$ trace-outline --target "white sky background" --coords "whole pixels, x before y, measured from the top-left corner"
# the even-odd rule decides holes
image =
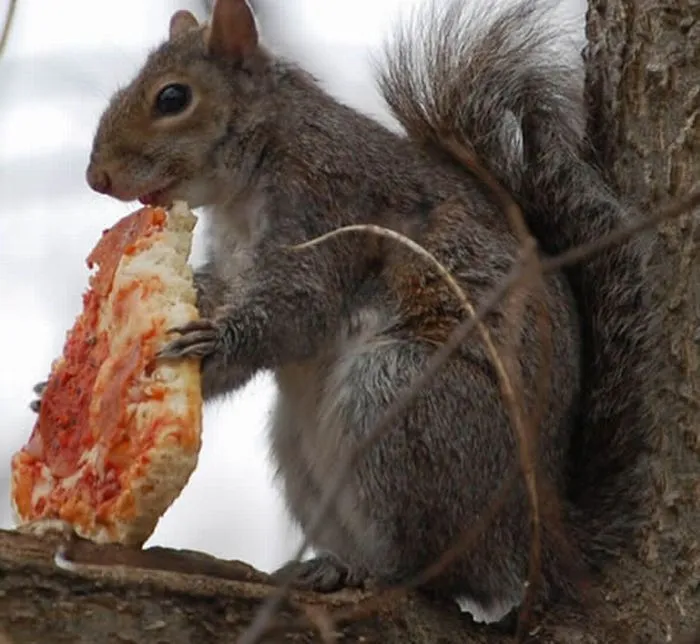
[[[77,315],[88,275],[84,260],[104,228],[136,208],[93,193],[83,179],[93,131],[111,93],[138,69],[147,50],[165,37],[171,12],[190,7],[200,19],[204,14],[202,5],[191,0],[121,0],[117,4],[90,0],[19,0],[10,40],[0,63],[0,464],[0,519],[0,528],[13,526],[8,498],[9,460],[29,436],[35,416],[28,408],[33,384],[45,378],[50,363],[61,351],[66,332]],[[199,464],[186,489],[161,521],[148,544],[203,550],[222,557],[244,560],[266,571],[282,563],[297,545],[297,535],[286,518],[268,466],[265,425],[275,390],[268,376],[260,377],[225,403],[205,408],[203,443]],[[384,120],[388,119],[374,89],[367,55],[379,45],[396,13],[414,0],[262,0],[261,26],[264,40],[278,51],[301,62],[318,76],[327,89],[343,100]],[[563,15],[577,17],[581,26],[585,0],[562,0]],[[192,263],[202,261],[202,225],[196,232]],[[8,0],[0,0],[0,21],[5,14]]]

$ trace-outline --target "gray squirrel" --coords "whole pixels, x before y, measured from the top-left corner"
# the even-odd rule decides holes
[[[173,14],[168,40],[152,52],[134,79],[111,99],[96,132],[86,179],[93,190],[120,200],[166,205],[176,198],[209,210],[208,260],[194,273],[202,321],[180,329],[160,357],[201,356],[205,401],[239,389],[261,370],[273,371],[279,391],[270,430],[271,452],[291,516],[305,530],[340,461],[362,440],[467,314],[436,270],[395,241],[347,233],[301,251],[289,248],[345,225],[371,222],[406,234],[438,258],[477,304],[490,294],[518,259],[519,243],[496,197],[454,150],[470,151],[516,200],[543,253],[553,255],[624,225],[631,216],[593,161],[584,136],[586,112],[577,72],[550,48],[557,37],[546,4],[524,0],[502,9],[486,3],[476,12],[453,0],[441,4],[397,32],[378,74],[380,91],[405,132],[394,132],[329,96],[307,72],[273,54],[259,42],[255,19],[245,0],[217,0],[209,23],[201,25],[187,10]],[[609,249],[581,265],[545,277],[543,289],[523,296],[522,319],[515,320],[507,301],[485,320],[497,347],[516,346],[528,404],[534,404],[545,348],[538,330],[538,310],[548,312],[552,361],[545,373],[547,395],[538,430],[538,464],[563,508],[560,526],[545,514],[542,530],[542,597],[553,600],[579,597],[578,571],[593,571],[632,542],[646,516],[650,483],[649,452],[656,435],[647,400],[654,370],[652,321],[644,244],[635,239]],[[390,432],[358,463],[314,543],[316,558],[283,567],[277,574],[295,573],[295,586],[325,592],[373,581],[394,585],[412,578],[448,548],[466,527],[479,522],[499,484],[517,463],[516,441],[489,355],[478,335],[472,335],[402,414]],[[495,520],[467,552],[423,587],[436,595],[466,598],[484,611],[521,602],[527,573],[531,531],[526,487],[520,478]]]

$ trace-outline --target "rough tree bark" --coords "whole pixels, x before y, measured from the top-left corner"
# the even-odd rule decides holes
[[[700,265],[698,258],[700,223],[697,214],[660,226],[654,264],[659,276],[658,298],[664,309],[664,333],[659,340],[667,349],[670,380],[654,401],[665,430],[658,452],[657,482],[658,506],[639,553],[617,563],[600,583],[603,601],[587,616],[559,613],[547,614],[531,634],[531,642],[677,642],[700,625]],[[0,643],[129,642],[137,643],[234,642],[270,589],[264,575],[236,562],[222,562],[205,556],[159,549],[138,553],[115,547],[102,548],[83,542],[73,546],[72,556],[84,564],[72,572],[55,566],[56,538],[41,539],[0,531],[0,626]],[[590,44],[587,81],[592,110],[590,131],[612,176],[625,194],[646,209],[688,192],[700,179],[700,0],[590,0],[587,29]],[[432,605],[422,598],[409,596],[335,625],[340,641],[393,643],[506,642],[508,637],[491,628],[477,626],[451,608]],[[301,606],[329,612],[342,608],[354,610],[365,594],[345,592],[329,597],[295,593],[280,615],[284,631],[265,641],[306,642],[324,641],[315,626],[293,627]]]
[[[700,2],[696,0],[590,0],[587,30],[591,53],[587,81],[592,112],[589,129],[605,163],[622,192],[646,211],[700,186]],[[625,611],[645,607],[647,615],[677,642],[679,630],[700,624],[700,372],[700,211],[659,226],[653,261],[657,279],[657,297],[663,312],[663,334],[659,339],[667,357],[667,384],[653,400],[664,431],[656,469],[657,509],[627,587],[619,589],[628,597]]]

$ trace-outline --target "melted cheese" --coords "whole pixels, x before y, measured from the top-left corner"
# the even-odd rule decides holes
[[[20,522],[59,518],[71,523],[78,534],[98,542],[142,543],[151,535],[157,521],[183,489],[196,465],[200,446],[202,400],[198,360],[190,359],[177,362],[152,362],[153,355],[168,342],[167,329],[198,319],[191,267],[187,264],[196,219],[182,202],[170,209],[162,229],[137,237],[126,218],[117,224],[131,235],[118,263],[108,257],[111,282],[91,280],[94,291],[106,295],[100,302],[97,331],[106,334],[108,344],[107,358],[99,365],[89,405],[90,436],[81,438],[82,449],[74,472],[57,477],[49,465],[25,448],[13,457],[13,507]],[[61,357],[52,365],[54,370],[63,362]]]

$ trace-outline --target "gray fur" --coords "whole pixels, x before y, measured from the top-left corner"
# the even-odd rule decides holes
[[[398,38],[380,81],[389,105],[407,130],[403,138],[331,98],[302,70],[261,50],[242,62],[210,55],[199,31],[184,34],[156,49],[132,84],[114,98],[97,131],[91,164],[108,171],[121,199],[160,178],[176,184],[167,195],[213,208],[209,261],[197,274],[200,310],[212,320],[210,329],[187,332],[170,347],[169,355],[203,355],[204,395],[209,399],[241,386],[260,370],[273,370],[280,390],[270,433],[272,455],[291,515],[305,528],[338,467],[466,314],[434,271],[399,245],[362,234],[345,235],[299,253],[286,248],[346,224],[378,223],[408,234],[445,264],[476,303],[501,281],[517,257],[518,246],[505,217],[482,184],[444,151],[443,137],[455,136],[473,150],[515,196],[546,252],[556,252],[623,223],[627,215],[593,167],[584,160],[581,136],[584,109],[567,73],[543,54],[553,35],[527,1],[500,14],[491,27],[467,21],[454,1],[431,27]],[[524,295],[524,319],[514,319],[509,300],[485,321],[499,347],[518,346],[527,404],[532,406],[544,350],[535,319],[538,306],[548,311],[553,354],[537,449],[541,470],[566,503],[563,532],[546,518],[543,530],[544,595],[574,597],[577,547],[585,554],[621,545],[638,523],[642,483],[640,454],[649,434],[643,399],[647,318],[641,298],[645,286],[639,250],[632,242],[567,275],[548,276],[545,292]],[[496,488],[517,461],[515,442],[490,360],[478,336],[471,337],[356,468],[315,545],[322,557],[295,567],[298,584],[326,591],[374,578],[385,584],[405,581],[437,558],[465,528],[478,522]],[[428,586],[440,594],[464,596],[484,608],[519,602],[527,574],[530,512],[520,481],[494,523],[464,556]],[[147,89],[175,70],[202,96],[192,118],[167,131],[136,124]]]
[[[556,51],[561,28],[551,17],[557,3],[547,0],[520,2],[488,19],[487,4],[453,1],[431,6],[432,17],[424,16],[400,32],[380,74],[380,83],[388,104],[409,134],[429,148],[443,149],[442,141],[454,135],[476,154],[521,203],[528,223],[545,252],[553,254],[600,237],[628,223],[633,213],[621,204],[592,163],[583,132],[586,120],[581,69]],[[636,237],[567,272],[575,294],[583,326],[583,388],[570,462],[568,498],[575,502],[569,509],[587,555],[593,560],[628,543],[648,515],[650,486],[647,454],[658,436],[649,409],[649,393],[659,383],[653,338],[658,320],[649,300],[651,291],[646,271],[647,247]],[[512,135],[513,115],[519,124],[519,135]]]

